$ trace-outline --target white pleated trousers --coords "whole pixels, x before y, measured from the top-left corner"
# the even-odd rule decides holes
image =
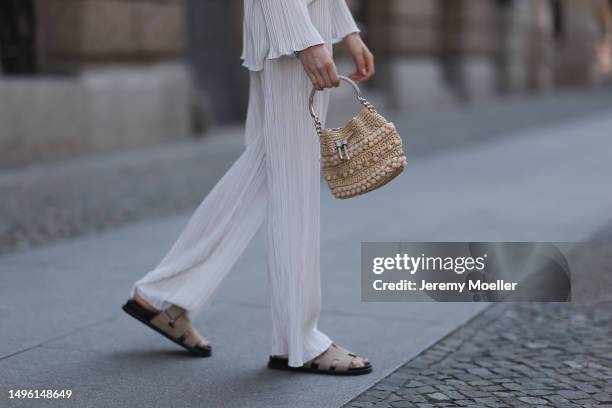
[[[312,86],[297,58],[285,56],[277,59],[266,60],[263,71],[250,71],[250,92],[245,134],[246,150],[204,199],[168,253],[155,269],[136,282],[133,289],[159,310],[174,304],[185,308],[192,317],[202,310],[262,224],[266,223],[266,244],[273,330],[271,354],[276,355],[288,354],[290,366],[300,366],[325,351],[332,341],[317,328],[321,304],[320,279],[320,171],[318,138],[308,111],[308,97]],[[324,12],[317,16],[317,9],[311,10],[313,22],[331,42],[331,27]],[[324,121],[330,96],[326,91],[317,93],[316,110]]]

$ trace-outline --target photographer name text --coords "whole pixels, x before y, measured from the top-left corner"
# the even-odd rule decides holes
[[[517,282],[507,282],[503,280],[498,280],[494,282],[485,282],[478,280],[471,280],[467,282],[428,282],[424,280],[419,281],[406,280],[402,280],[395,282],[386,282],[382,280],[373,280],[373,286],[374,290],[379,291],[450,291],[462,293],[467,289],[469,291],[516,291]]]

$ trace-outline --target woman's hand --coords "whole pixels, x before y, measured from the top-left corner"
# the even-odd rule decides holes
[[[331,54],[323,44],[319,44],[305,49],[299,52],[298,57],[302,63],[304,68],[314,87],[318,90],[322,90],[326,88],[337,87],[340,85],[340,79],[337,73],[336,67]]]
[[[374,59],[373,55],[363,41],[358,33],[352,33],[344,38],[343,42],[347,50],[353,59],[356,71],[348,77],[356,81],[365,81],[371,78],[375,74]]]

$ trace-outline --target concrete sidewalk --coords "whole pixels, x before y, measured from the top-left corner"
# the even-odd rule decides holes
[[[33,406],[33,401],[6,400],[8,389],[73,389],[73,401],[57,402],[58,406],[105,407],[109,406],[338,407],[478,313],[485,304],[360,303],[359,250],[361,241],[428,240],[532,240],[571,241],[584,239],[611,218],[612,190],[608,188],[612,165],[612,113],[519,134],[493,142],[412,161],[406,174],[382,190],[354,200],[336,201],[324,190],[322,202],[322,269],[324,309],[320,327],[339,343],[370,358],[375,365],[375,373],[358,378],[339,378],[310,375],[290,375],[266,370],[270,326],[262,235],[258,235],[222,287],[214,303],[196,323],[214,343],[215,355],[209,359],[192,359],[118,310],[127,295],[131,283],[159,261],[187,220],[189,214],[168,217],[101,234],[0,258],[0,334],[0,406]]]

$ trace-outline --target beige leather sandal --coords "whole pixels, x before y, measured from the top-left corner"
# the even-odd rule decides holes
[[[289,367],[287,358],[271,356],[268,363],[269,368],[292,371],[306,372],[323,374],[338,375],[360,375],[372,372],[372,366],[369,362],[361,367],[350,367],[352,360],[359,356],[333,343],[327,350],[320,355],[306,363],[300,367]]]
[[[125,312],[170,340],[186,349],[193,354],[202,357],[209,357],[212,353],[212,348],[209,346],[202,346],[201,344],[204,339],[202,337],[193,326],[190,321],[185,310],[179,307],[174,305],[158,313],[146,309],[133,299],[129,299],[122,307]]]

